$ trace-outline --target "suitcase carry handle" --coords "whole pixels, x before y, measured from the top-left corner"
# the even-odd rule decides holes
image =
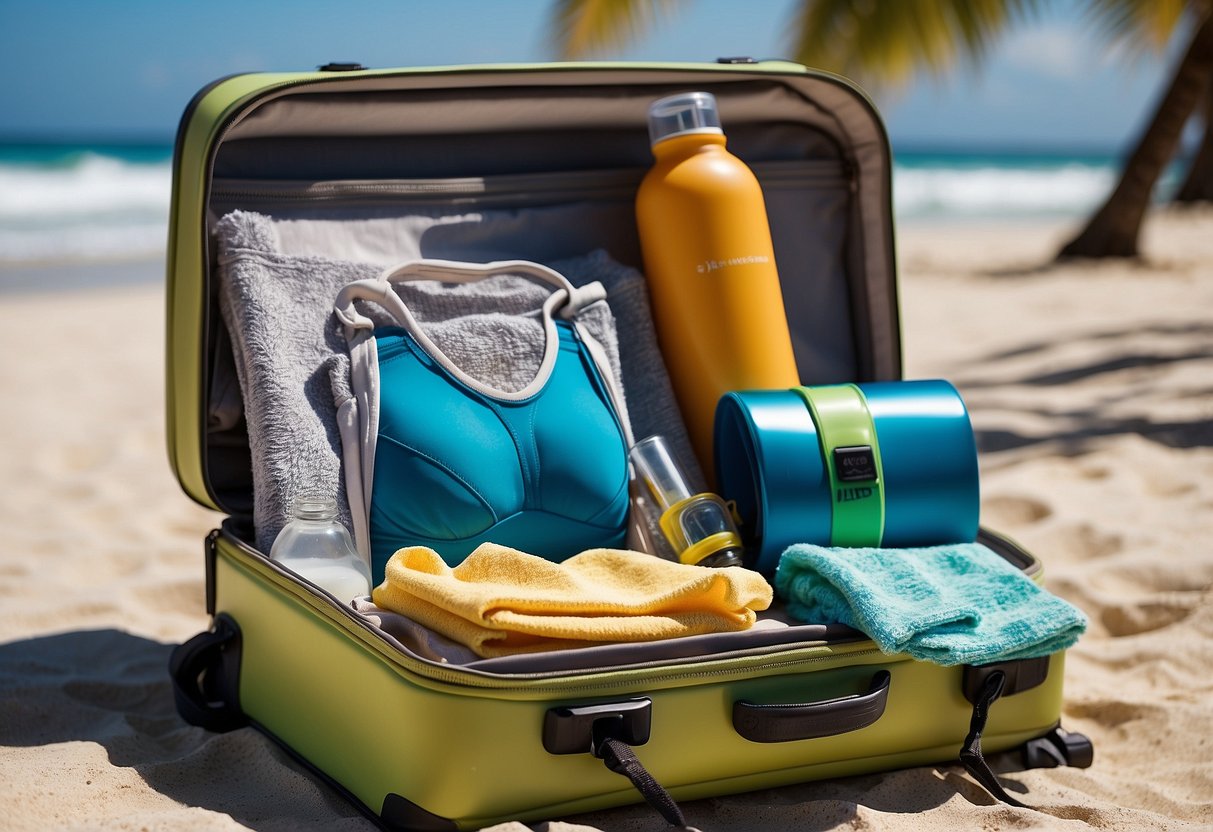
[[[881,670],[874,675],[866,693],[802,704],[757,704],[743,700],[734,703],[732,720],[734,728],[740,736],[754,742],[782,742],[831,736],[855,731],[873,724],[883,715],[887,702],[891,677],[889,671]]]

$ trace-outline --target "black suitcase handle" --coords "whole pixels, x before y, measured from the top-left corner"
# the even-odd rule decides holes
[[[238,707],[238,683],[241,641],[239,628],[230,617],[221,614],[214,619],[214,629],[200,633],[174,649],[170,655],[169,668],[176,708],[181,717],[188,723],[218,733],[230,731],[247,724],[247,719]]]
[[[802,704],[757,704],[743,700],[734,703],[732,721],[736,732],[746,739],[756,742],[781,742],[838,735],[861,729],[874,723],[883,715],[887,702],[891,676],[887,670],[881,670],[873,676],[869,689],[866,693]]]

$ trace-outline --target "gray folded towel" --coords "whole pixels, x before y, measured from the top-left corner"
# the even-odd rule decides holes
[[[351,525],[345,492],[335,400],[348,392],[348,359],[345,340],[331,312],[338,289],[351,281],[376,277],[384,264],[354,262],[282,252],[271,218],[239,210],[224,217],[214,226],[218,248],[220,310],[229,333],[242,398],[253,468],[254,523],[258,548],[266,552],[288,518],[291,501],[304,492],[336,494],[346,527]],[[401,284],[399,291],[429,336],[467,373],[502,389],[520,389],[532,378],[542,358],[543,329],[534,314],[550,290],[521,277],[503,276],[461,287],[425,282]],[[607,307],[587,309],[581,320],[605,348],[623,389],[634,436],[664,433],[687,465],[696,484],[702,483],[658,347],[643,277],[599,250],[583,257],[546,263],[578,285],[600,280],[608,292]],[[230,423],[230,417],[216,416],[215,422]]]

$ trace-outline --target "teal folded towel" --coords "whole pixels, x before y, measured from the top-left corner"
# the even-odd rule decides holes
[[[791,616],[811,623],[841,623],[866,633],[885,653],[902,653],[942,665],[975,664],[1043,657],[1073,645],[1086,627],[1087,619],[1079,609],[1036,585],[1019,570],[980,543],[972,543],[912,549],[832,548],[796,543],[782,553],[774,583]]]

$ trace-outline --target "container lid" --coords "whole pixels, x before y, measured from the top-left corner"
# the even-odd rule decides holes
[[[828,475],[819,447],[819,436],[810,411],[802,398],[793,390],[732,391],[721,398],[715,414],[715,467],[720,495],[734,504],[750,567],[770,578],[774,575],[783,550],[795,542],[830,540],[832,526],[832,509]]]
[[[685,92],[662,98],[652,103],[649,108],[648,117],[650,139],[652,144],[673,136],[700,133],[723,135],[716,99],[710,92]]]

